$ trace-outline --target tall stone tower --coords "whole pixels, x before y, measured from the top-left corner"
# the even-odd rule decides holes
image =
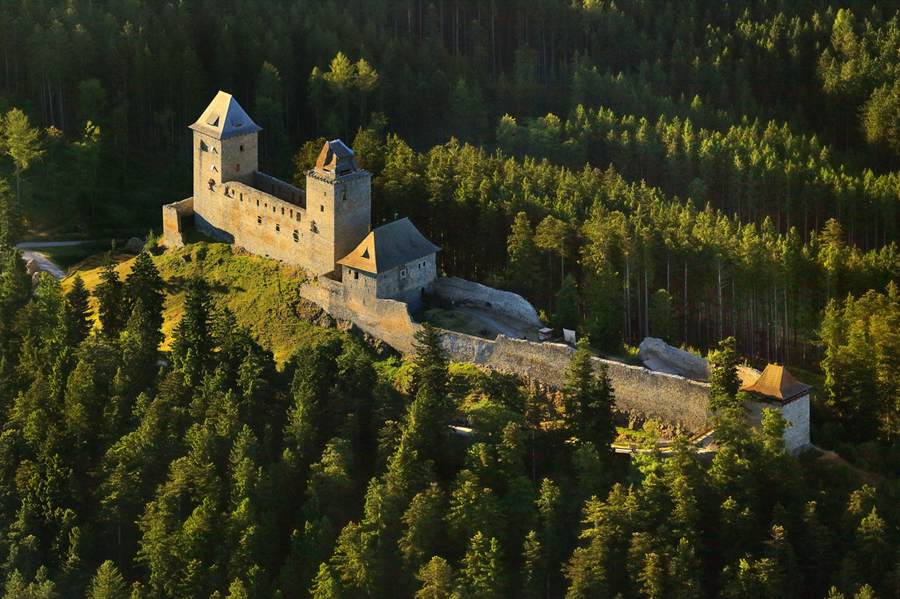
[[[314,168],[307,173],[306,184],[306,208],[309,219],[314,222],[318,238],[316,244],[322,254],[315,259],[321,262],[320,272],[335,270],[336,276],[341,270],[335,268],[338,261],[350,254],[369,232],[371,219],[371,173],[358,168],[353,151],[339,139],[325,143]]]
[[[253,184],[253,173],[258,169],[258,132],[263,129],[254,123],[233,97],[225,92],[220,91],[198,120],[190,127],[193,131],[194,179],[193,186],[194,210],[196,217],[195,226],[215,236],[233,242],[234,236],[222,212],[221,199],[216,198],[217,193],[221,196],[220,186],[234,180],[249,185]]]

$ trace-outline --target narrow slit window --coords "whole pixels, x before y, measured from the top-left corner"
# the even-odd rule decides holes
[[[299,222],[301,219],[301,213],[299,212],[297,212],[296,216],[296,220]]]
[[[239,195],[241,203],[243,200],[243,194],[241,193]]]
[[[294,230],[293,233],[293,238],[295,242],[299,242],[299,232],[298,230]]]
[[[257,218],[257,222],[260,226],[262,223],[262,221],[261,216],[258,216]]]
[[[324,205],[320,205],[320,212],[324,212]]]
[[[235,172],[236,170],[236,172],[240,171],[240,164],[236,164]]]
[[[277,224],[276,222],[275,228],[276,232],[280,232],[280,224]]]

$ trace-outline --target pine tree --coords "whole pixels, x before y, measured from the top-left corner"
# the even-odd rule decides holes
[[[131,306],[135,306],[139,300],[143,305],[145,337],[150,341],[154,336],[158,339],[157,346],[163,341],[164,337],[161,330],[163,323],[163,312],[165,297],[163,290],[164,283],[150,254],[142,251],[134,260],[132,264],[132,271],[126,278],[124,284],[124,295]]]
[[[93,312],[90,306],[90,295],[79,273],[75,274],[71,288],[65,297],[66,303],[65,311],[66,333],[66,345],[74,347],[86,338],[93,327],[92,316]]]
[[[101,281],[94,290],[94,296],[98,299],[99,305],[98,313],[104,336],[108,339],[117,339],[127,323],[130,307],[125,291],[124,285],[120,279],[119,274],[115,269],[116,265],[114,252],[112,248],[106,255],[102,271],[100,277]]]
[[[88,599],[128,599],[131,595],[129,587],[111,560],[106,560],[98,569],[92,580],[87,595]]]
[[[564,419],[568,431],[583,441],[594,443],[598,448],[607,448],[615,438],[616,431],[613,419],[614,395],[605,364],[599,365],[595,376],[588,340],[582,337],[566,371],[565,385],[563,389]]]
[[[10,252],[20,240],[25,231],[25,226],[24,219],[21,213],[20,204],[13,199],[9,185],[4,179],[0,178],[0,253]]]
[[[414,599],[450,599],[454,596],[453,571],[447,561],[438,556],[433,556],[430,561],[422,566],[415,577],[422,583],[422,588],[415,593]]]
[[[711,370],[709,378],[709,410],[714,411],[731,409],[739,407],[740,402],[738,398],[741,382],[737,372],[738,355],[735,349],[736,341],[733,337],[729,337],[719,343],[720,350],[710,353]]]
[[[171,354],[174,367],[184,373],[186,383],[189,387],[198,384],[202,379],[212,359],[212,352],[215,346],[212,336],[212,310],[209,284],[201,277],[194,277],[189,282],[186,289],[184,303],[184,314],[173,332]]]
[[[463,567],[460,572],[460,582],[472,599],[501,599],[505,596],[506,578],[503,569],[501,548],[496,538],[487,538],[479,531],[471,540],[470,544],[462,563]]]
[[[411,387],[411,393],[416,395],[423,386],[431,389],[439,399],[443,399],[446,393],[449,380],[448,361],[444,354],[441,346],[442,336],[439,330],[426,322],[414,335],[414,347],[416,354]]]

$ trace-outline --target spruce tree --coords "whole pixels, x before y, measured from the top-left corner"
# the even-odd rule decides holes
[[[171,354],[175,368],[184,373],[186,383],[188,387],[198,384],[202,379],[212,358],[212,353],[215,346],[212,337],[212,308],[209,284],[201,277],[194,277],[188,283],[185,295],[183,316],[174,330]]]
[[[128,599],[131,595],[129,587],[111,560],[106,560],[98,569],[91,582],[87,595],[88,599]]]
[[[144,309],[143,323],[144,335],[149,341],[154,335],[157,339],[157,347],[164,339],[161,329],[163,324],[163,312],[165,297],[163,290],[164,283],[149,253],[143,251],[133,260],[132,271],[126,278],[124,284],[124,295],[131,306],[135,306],[139,300]]]
[[[90,306],[90,293],[86,288],[80,274],[76,274],[73,280],[73,284],[65,298],[66,302],[65,311],[66,344],[70,346],[76,346],[87,337],[93,327],[92,316],[93,312]]]
[[[565,384],[563,389],[564,419],[568,431],[580,440],[593,443],[601,450],[608,447],[616,437],[616,431],[613,418],[614,396],[606,366],[602,364],[598,366],[598,371],[595,376],[588,340],[582,337],[578,342],[576,351],[573,355],[566,371]]]
[[[94,296],[99,300],[99,307],[98,311],[103,333],[108,339],[117,339],[120,333],[124,330],[130,311],[123,283],[120,279],[119,274],[115,269],[116,265],[114,252],[112,248],[106,255],[103,267],[100,276],[101,281],[94,290]]]
[[[440,330],[426,323],[414,334],[414,341],[413,345],[416,353],[415,362],[412,378],[412,386],[411,393],[416,396],[419,389],[424,386],[430,388],[440,399],[445,396],[449,380],[449,361],[444,355],[441,345],[442,337]]]
[[[735,349],[736,341],[734,337],[729,337],[719,343],[719,350],[710,353],[711,370],[709,378],[709,410],[714,411],[739,407],[740,403],[738,396],[741,384],[737,371],[739,357]]]

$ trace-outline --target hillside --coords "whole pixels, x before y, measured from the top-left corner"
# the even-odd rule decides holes
[[[172,332],[183,312],[185,284],[194,276],[201,276],[211,284],[216,309],[229,308],[235,315],[239,324],[248,328],[262,346],[273,352],[276,362],[281,363],[287,360],[297,346],[316,342],[341,333],[335,329],[325,329],[312,324],[303,317],[316,318],[320,309],[301,297],[299,291],[305,275],[299,269],[280,265],[274,261],[246,254],[235,254],[229,244],[200,242],[175,250],[171,250],[153,260],[166,284],[165,323],[163,329],[167,339],[162,349],[168,349],[172,338]],[[63,282],[63,288],[67,291],[76,272],[80,273],[88,289],[93,290],[99,282],[103,259],[102,254],[89,258],[71,269],[69,277]],[[117,270],[122,278],[129,274],[134,256],[120,253],[116,258],[119,262]],[[92,299],[96,314],[96,298]]]

